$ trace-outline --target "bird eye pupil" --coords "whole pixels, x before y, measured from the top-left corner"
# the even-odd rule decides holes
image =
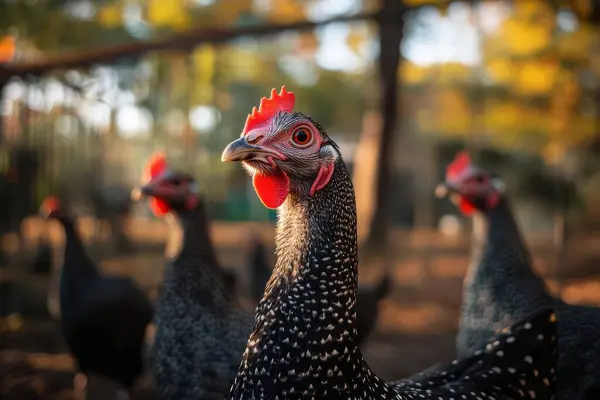
[[[295,138],[297,143],[303,144],[309,141],[309,136],[307,132],[303,129],[302,129],[296,132]]]

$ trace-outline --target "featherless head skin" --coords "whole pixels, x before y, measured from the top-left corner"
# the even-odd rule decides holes
[[[296,97],[283,86],[278,94],[273,88],[270,98],[262,98],[258,109],[254,108],[248,117],[240,138],[228,145],[222,155],[222,161],[240,161],[251,175],[256,193],[264,205],[268,208],[275,209],[282,205],[289,196],[301,199],[313,196],[327,185],[334,171],[334,165],[339,156],[339,150],[319,125],[308,116],[293,111]]]
[[[430,385],[423,381],[395,384],[385,382],[373,373],[363,358],[357,343],[356,314],[355,310],[358,270],[355,199],[351,179],[338,148],[321,127],[308,116],[294,111],[294,95],[283,87],[279,92],[273,90],[269,99],[263,98],[258,109],[254,109],[249,116],[240,138],[229,144],[222,154],[222,161],[240,161],[251,176],[258,196],[266,207],[279,209],[276,238],[277,262],[257,309],[254,328],[248,340],[229,398],[294,399],[306,398],[359,399],[486,399],[549,398],[553,387],[555,318],[548,313],[522,323],[524,327],[514,327],[514,337],[498,343],[504,354],[479,353],[474,359],[458,362],[444,369],[446,375]],[[520,396],[518,390],[531,391],[532,395]],[[538,333],[547,339],[537,340]]]
[[[477,211],[485,211],[489,209],[493,209],[498,203],[504,194],[505,190],[505,185],[499,177],[475,165],[466,151],[462,151],[457,154],[451,164],[447,167],[445,182],[441,183],[436,189],[436,195],[440,197],[448,195],[463,214],[470,215]]]
[[[157,216],[162,216],[172,211],[176,211],[195,208],[199,200],[199,190],[198,185],[193,177],[185,173],[172,170],[167,161],[166,156],[162,153],[154,153],[150,158],[145,166],[142,180],[144,184],[136,188],[132,192],[132,197],[136,200],[143,198],[148,198],[150,207],[153,213]]]
[[[49,196],[45,198],[40,207],[40,214],[47,218],[55,218],[61,215],[62,211],[61,202],[59,198],[53,196]]]

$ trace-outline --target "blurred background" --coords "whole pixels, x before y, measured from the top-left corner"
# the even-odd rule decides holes
[[[221,260],[240,281],[240,298],[248,296],[247,240],[256,234],[272,250],[275,213],[262,207],[245,172],[236,163],[220,163],[223,146],[239,135],[249,111],[273,88],[284,84],[297,95],[297,109],[315,118],[340,146],[356,185],[362,260],[359,279],[369,285],[389,269],[395,282],[392,294],[380,303],[377,327],[364,346],[365,356],[376,372],[386,378],[400,378],[453,356],[463,277],[469,261],[471,225],[447,199],[436,199],[432,193],[457,151],[467,148],[478,162],[504,177],[517,217],[535,257],[536,265],[554,292],[575,303],[600,305],[600,6],[599,0],[448,1],[444,0],[8,0],[0,3],[0,373],[15,378],[0,380],[0,396],[18,384],[31,385],[42,398],[68,398],[74,367],[51,315],[56,306],[56,272],[62,263],[63,229],[38,217],[39,203],[48,195],[58,195],[74,214],[91,256],[107,274],[132,276],[155,299],[172,239],[164,221],[152,216],[146,204],[132,204],[129,193],[140,180],[143,164],[154,151],[164,151],[176,168],[190,172],[198,179],[212,219],[212,232]]]

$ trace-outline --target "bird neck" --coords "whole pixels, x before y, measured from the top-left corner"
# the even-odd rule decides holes
[[[65,244],[63,266],[61,276],[61,284],[67,284],[72,283],[78,285],[82,285],[83,281],[98,276],[99,274],[94,264],[88,255],[82,242],[79,234],[76,230],[74,220],[67,216],[60,216],[58,220],[64,228],[65,236]]]
[[[178,254],[176,258],[182,258],[191,257],[201,259],[203,263],[212,268],[219,268],[219,264],[211,237],[210,232],[210,222],[205,209],[204,202],[199,200],[197,207],[190,209],[183,207],[174,212],[174,223],[181,234]]]
[[[522,236],[508,201],[504,196],[494,208],[475,214],[472,255],[471,265],[469,269],[467,281],[477,282],[493,280],[497,284],[503,286],[510,280],[519,279],[520,282],[529,282],[543,285],[542,280],[533,272],[531,256]]]
[[[277,262],[263,298],[257,307],[256,324],[247,344],[238,373],[230,394],[231,398],[247,398],[250,394],[271,398],[306,391],[308,397],[326,398],[338,392],[352,391],[352,387],[376,379],[366,365],[357,344],[355,303],[357,287],[357,261],[356,211],[354,193],[350,177],[343,161],[337,160],[332,178],[328,185],[312,197],[300,199],[291,194],[280,209],[276,236]]]
[[[228,308],[233,300],[232,295],[226,291],[224,282],[214,247],[210,236],[208,219],[203,205],[199,202],[198,206],[192,209],[181,208],[175,212],[170,222],[181,235],[178,254],[167,268],[165,282],[165,287],[170,296],[187,299],[197,306],[205,306],[211,308]]]

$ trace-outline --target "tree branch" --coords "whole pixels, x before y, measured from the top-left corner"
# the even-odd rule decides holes
[[[311,30],[318,27],[333,23],[374,20],[378,18],[379,12],[361,13],[349,16],[340,16],[316,22],[310,21],[304,21],[287,24],[273,24],[244,27],[235,29],[221,28],[201,28],[191,30],[165,38],[146,42],[136,42],[90,50],[76,51],[62,54],[45,60],[0,66],[0,77],[6,78],[32,75],[37,76],[52,70],[87,67],[95,64],[110,63],[125,57],[138,57],[150,52],[161,50],[187,50],[195,47],[203,43],[217,44],[248,36],[255,38],[278,34],[288,31],[302,31]]]

